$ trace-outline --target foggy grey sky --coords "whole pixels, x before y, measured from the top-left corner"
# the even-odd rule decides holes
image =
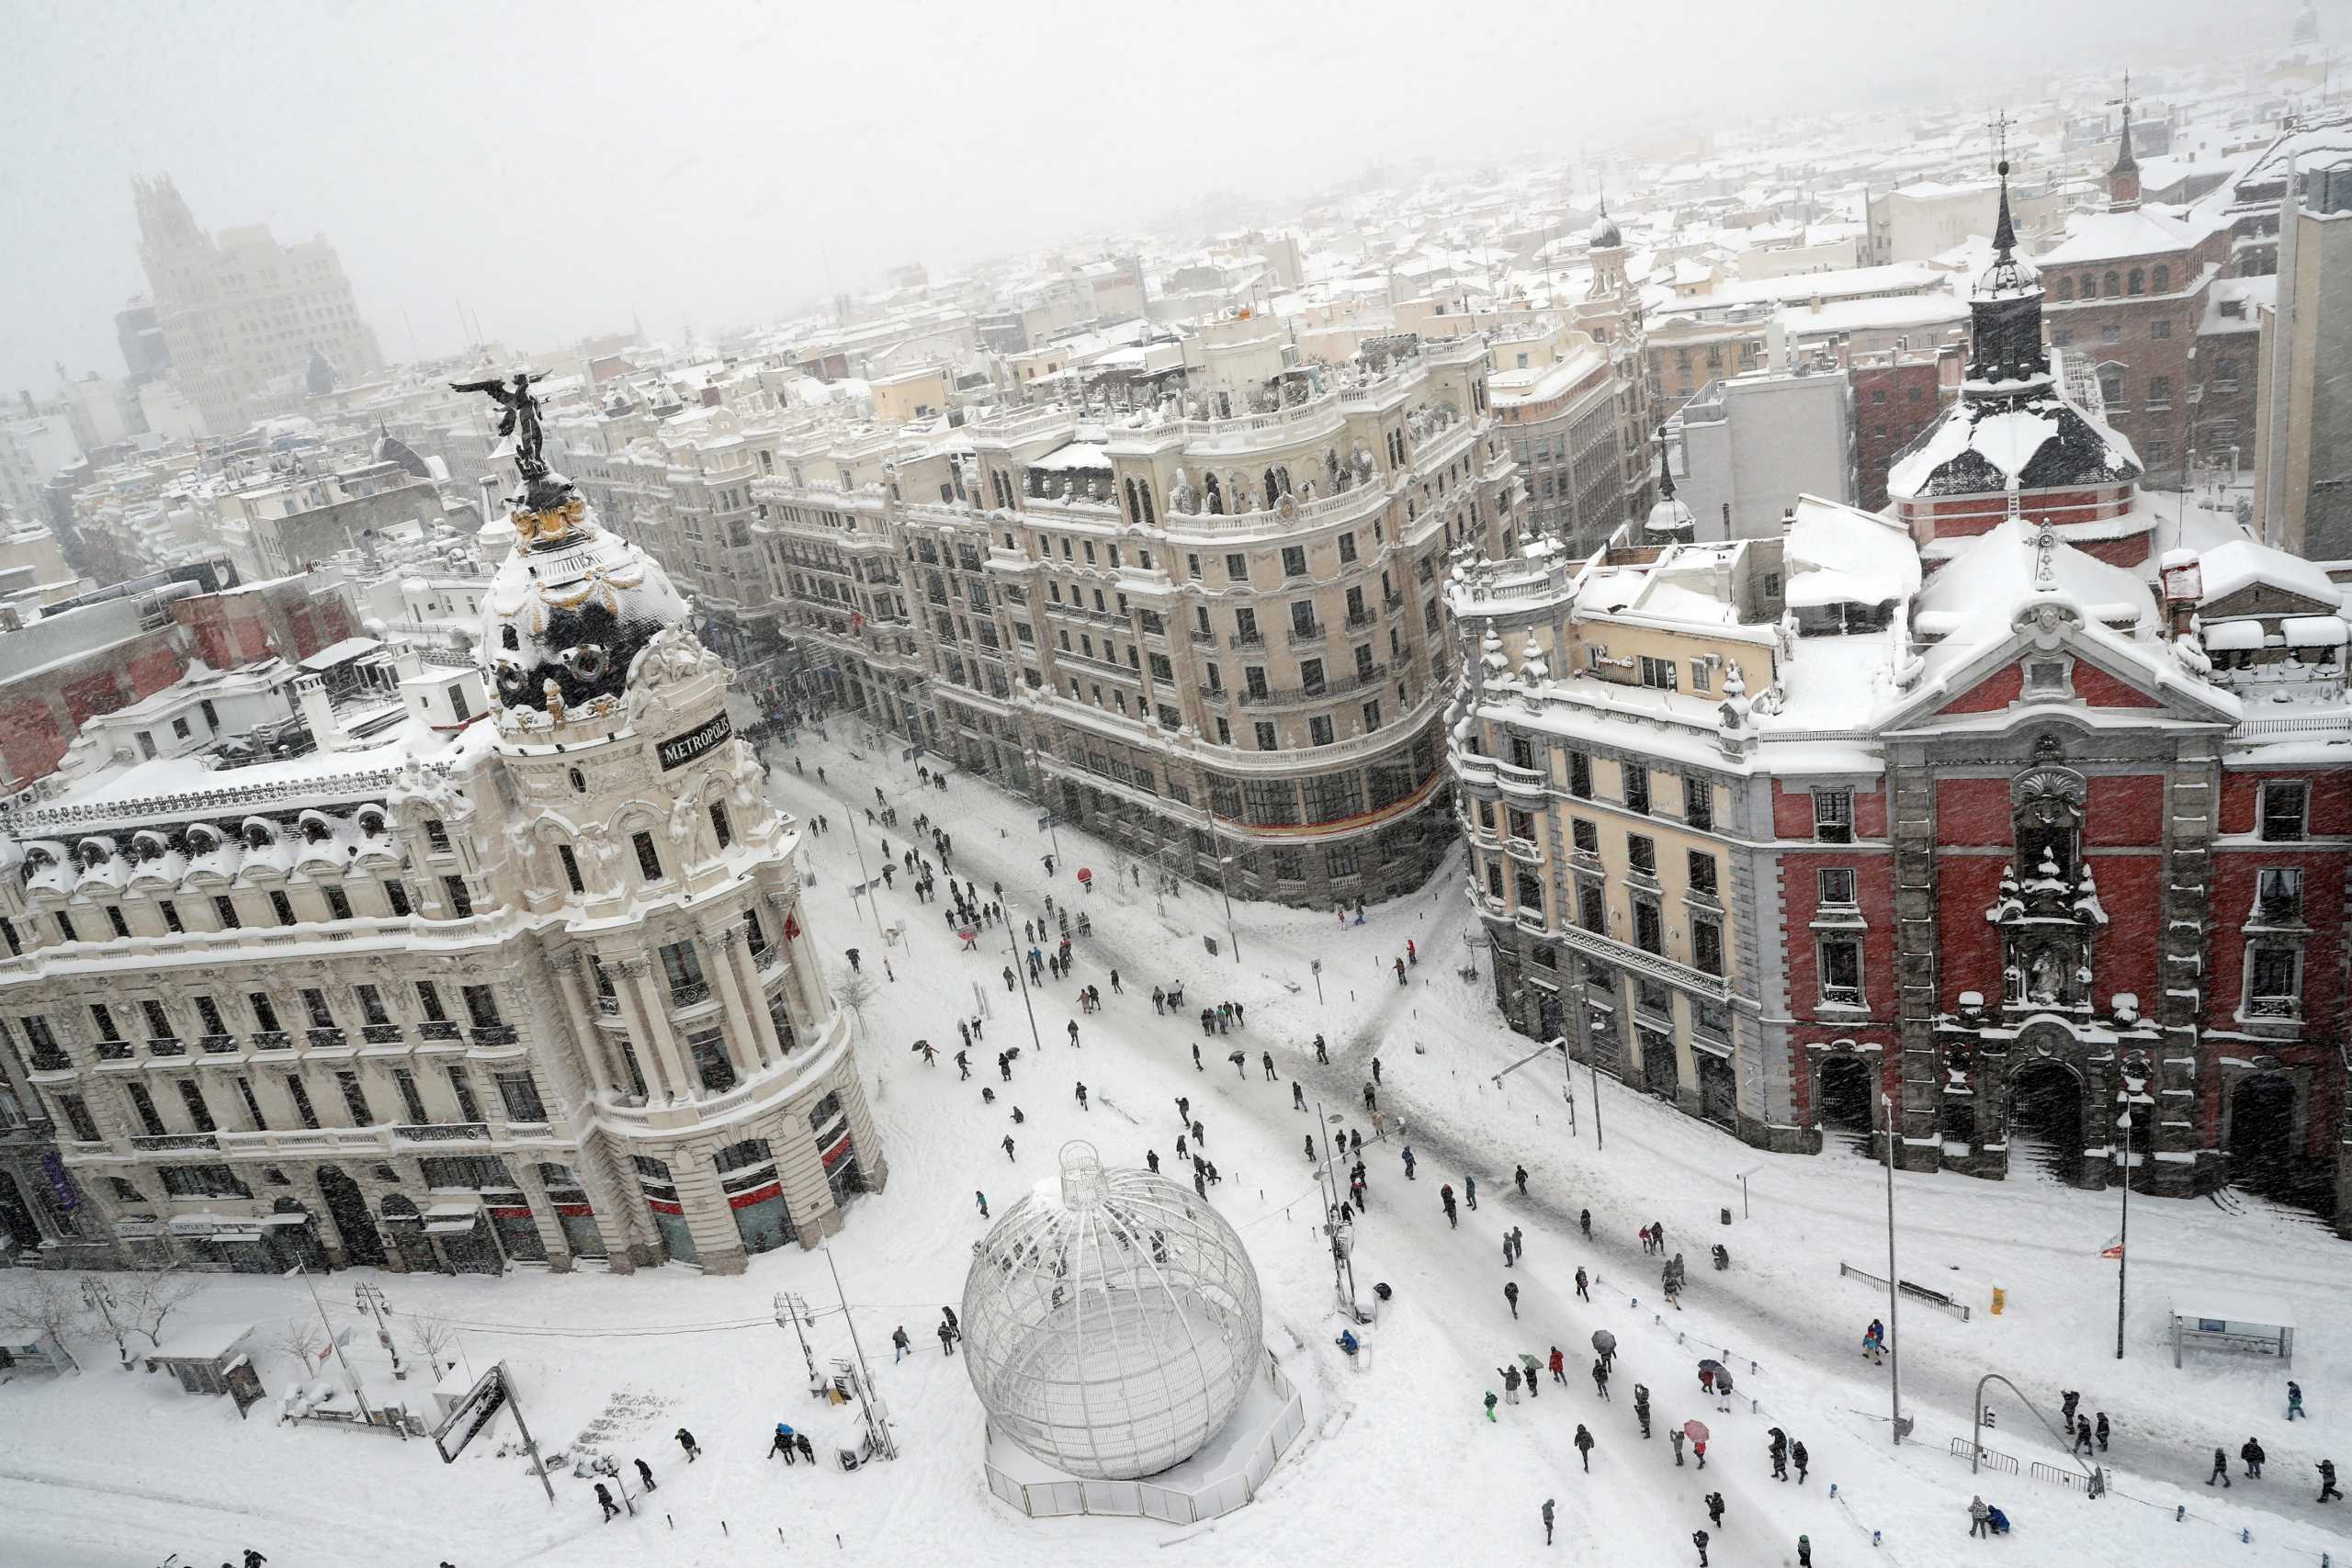
[[[2222,26],[2199,0],[1984,0],[1973,6],[1886,6],[1882,0],[1573,0],[1442,7],[1327,0],[1146,4],[665,4],[228,3],[7,0],[0,27],[0,392],[53,389],[52,364],[121,375],[111,316],[144,286],[128,185],[133,173],[170,172],[206,229],[266,221],[281,241],[330,237],[389,357],[460,345],[460,297],[489,335],[527,347],[628,325],[633,308],[654,334],[759,320],[832,288],[871,288],[885,264],[921,259],[938,276],[977,255],[1107,231],[1185,206],[1210,189],[1286,196],[1417,151],[1461,163],[1533,149],[1558,158],[1628,115],[1648,123],[1717,107],[1724,119],[1913,93],[1970,102],[2039,72],[2106,71],[2180,55],[2180,35],[2151,39],[2150,25]],[[2282,46],[2293,5],[2262,0],[2227,7],[2231,48]]]

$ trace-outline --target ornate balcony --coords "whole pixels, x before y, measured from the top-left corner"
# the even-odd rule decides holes
[[[347,1032],[341,1028],[322,1026],[307,1029],[305,1037],[308,1046],[318,1049],[335,1049],[344,1047],[347,1043]]]
[[[485,1142],[491,1136],[487,1123],[477,1122],[450,1123],[435,1123],[393,1126],[391,1132],[396,1139],[415,1142]]]
[[[511,1046],[518,1043],[519,1036],[515,1026],[503,1023],[476,1026],[471,1034],[471,1042],[475,1046],[492,1047]]]
[[[197,1042],[199,1051],[207,1055],[221,1055],[233,1054],[238,1048],[236,1038],[232,1034],[220,1033],[201,1035]]]
[[[401,1025],[388,1022],[365,1024],[362,1029],[362,1036],[364,1043],[371,1044],[391,1044],[402,1043],[405,1038],[405,1032]]]
[[[291,1034],[285,1030],[255,1032],[251,1037],[254,1049],[262,1052],[292,1049]]]
[[[710,999],[711,990],[708,982],[696,982],[689,984],[673,986],[670,993],[673,1007],[684,1009],[699,1005]]]
[[[99,1041],[94,1044],[94,1054],[100,1061],[129,1060],[133,1056],[133,1049],[130,1043],[119,1041]]]
[[[458,1025],[447,1020],[433,1020],[419,1023],[417,1032],[420,1038],[428,1041],[454,1042],[460,1039]]]
[[[175,1037],[151,1037],[146,1043],[148,1052],[151,1055],[160,1057],[176,1057],[186,1055],[187,1048],[184,1042]]]
[[[154,1135],[136,1135],[130,1139],[133,1149],[142,1151],[164,1151],[207,1149],[217,1150],[220,1145],[216,1135],[208,1132]]]

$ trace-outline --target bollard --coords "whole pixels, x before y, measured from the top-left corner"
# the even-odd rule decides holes
[[[2240,1538],[2242,1543],[2250,1544],[2250,1529],[2242,1529]]]
[[[2177,1506],[2176,1516],[2176,1522],[2185,1522],[2186,1513],[2185,1504]]]
[[[669,1514],[665,1512],[665,1521],[670,1529],[674,1529],[674,1520]]]
[[[1750,1365],[1751,1375],[1757,1374],[1758,1370],[1758,1365],[1754,1360],[1751,1360]]]
[[[1875,1550],[1882,1545],[1882,1532],[1874,1529],[1871,1532],[1871,1544]]]
[[[1729,1207],[1725,1206],[1720,1209],[1720,1223],[1726,1227],[1733,1224]]]
[[[1838,1484],[1832,1482],[1829,1491],[1829,1495],[1833,1499],[1838,1496]]]
[[[1760,1414],[1760,1403],[1751,1396],[1751,1414]]]

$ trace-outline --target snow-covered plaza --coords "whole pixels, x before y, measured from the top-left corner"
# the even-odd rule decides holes
[[[828,1251],[774,1250],[729,1279],[684,1268],[449,1277],[340,1270],[315,1284],[368,1394],[431,1414],[424,1372],[396,1382],[353,1285],[379,1284],[403,1359],[415,1318],[447,1318],[461,1382],[502,1361],[546,1450],[615,1457],[634,1507],[608,1523],[568,1461],[545,1499],[504,1416],[452,1466],[427,1442],[276,1419],[299,1374],[266,1327],[315,1310],[303,1279],[218,1277],[167,1330],[253,1324],[266,1399],[247,1415],[160,1375],[117,1371],[110,1342],[77,1342],[83,1374],[0,1380],[0,1563],[210,1565],[257,1548],[272,1564],[1284,1562],[1697,1562],[1696,1529],[1717,1564],[1845,1563],[1926,1567],[2002,1553],[2041,1564],[2313,1564],[2347,1546],[2343,1506],[2318,1503],[2317,1461],[2344,1456],[2346,1252],[2317,1220],[2256,1201],[2133,1200],[2123,1354],[2116,1357],[2118,1199],[2020,1171],[2003,1182],[1899,1173],[1892,1198],[1900,1277],[1968,1312],[1905,1296],[1886,1366],[1861,1356],[1865,1325],[1888,1314],[1887,1273],[1888,1178],[1865,1147],[1771,1156],[1581,1067],[1566,1106],[1556,1056],[1499,1078],[1529,1044],[1498,1025],[1456,871],[1356,920],[1246,904],[1189,883],[1163,902],[1102,845],[1062,830],[1057,861],[1028,804],[965,776],[929,789],[899,750],[859,743],[842,724],[769,750],[775,800],[801,820],[808,918],[838,987],[850,945],[886,977],[858,1022],[861,1066],[893,1179],[852,1204]],[[996,1212],[1054,1176],[1061,1145],[1082,1137],[1114,1168],[1157,1158],[1176,1178],[1181,1095],[1220,1179],[1207,1195],[1248,1247],[1263,1296],[1265,1345],[1306,1400],[1306,1427],[1246,1507],[1198,1527],[1136,1518],[1027,1518],[989,1494],[982,1413],[965,1369],[933,1335]],[[1317,1175],[1303,1144],[1360,1133],[1370,1201],[1351,1237],[1359,1297],[1390,1287],[1356,1363],[1344,1356]],[[1001,893],[1009,919],[968,949],[904,876],[870,908],[854,886],[905,849],[919,813],[954,838],[951,875]],[[2168,1310],[2174,1298],[2272,1298],[2298,1314],[2292,1363],[2193,1349],[2176,1370]],[[899,1455],[844,1472],[830,1455],[858,1438],[858,1411],[812,1399],[799,1341],[775,1303],[805,1300],[820,1367],[863,1348]],[[2112,1424],[2103,1498],[2015,1396],[1995,1384],[1985,1473],[1968,1462],[1973,1393],[1986,1373],[2007,1378],[2053,1417],[2064,1390]],[[1047,897],[1089,918],[1069,979],[1008,993],[1001,973]],[[1504,1368],[1557,1348],[1566,1372],[1487,1413]],[[1656,1222],[1690,1272],[1678,1309],[1636,1231]],[[810,1433],[820,1462],[788,1468],[766,1454],[779,1421]],[[1766,1448],[1775,1427],[1805,1447],[1804,1475],[1774,1480]],[[1970,1540],[1972,1495],[2008,1516],[2007,1538]],[[1247,1027],[1204,1039],[1200,1008],[1238,1001]],[[1704,1470],[1668,1441],[1689,1420],[1710,1428]],[[1618,1344],[1605,1404],[1591,1374],[1596,1330]],[[1729,1401],[1702,1392],[1698,1366],[1712,1357],[1735,1374]],[[1889,1376],[1898,1371],[1909,1441],[1891,1442]],[[973,1014],[983,1015],[967,1082],[952,1061]],[[864,820],[876,784],[899,808],[898,830]],[[2310,1419],[2286,1422],[2288,1377],[2301,1382]],[[2216,1448],[2229,1455],[2230,1489],[2205,1485]],[[1184,989],[1176,1016],[1155,1012],[1153,987]],[[2237,1458],[2249,1438],[2267,1451],[2258,1481]],[[1655,1417],[1645,1441],[1634,1411],[1637,1382]],[[659,1490],[639,1494],[631,1461],[644,1459]],[[1376,1058],[1381,1132],[1365,1106]],[[1440,1185],[1466,1199],[1449,1226]]]

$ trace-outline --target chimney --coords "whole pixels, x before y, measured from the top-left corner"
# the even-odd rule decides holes
[[[316,746],[322,752],[345,750],[350,743],[333,714],[322,676],[306,673],[295,682],[297,704]]]

